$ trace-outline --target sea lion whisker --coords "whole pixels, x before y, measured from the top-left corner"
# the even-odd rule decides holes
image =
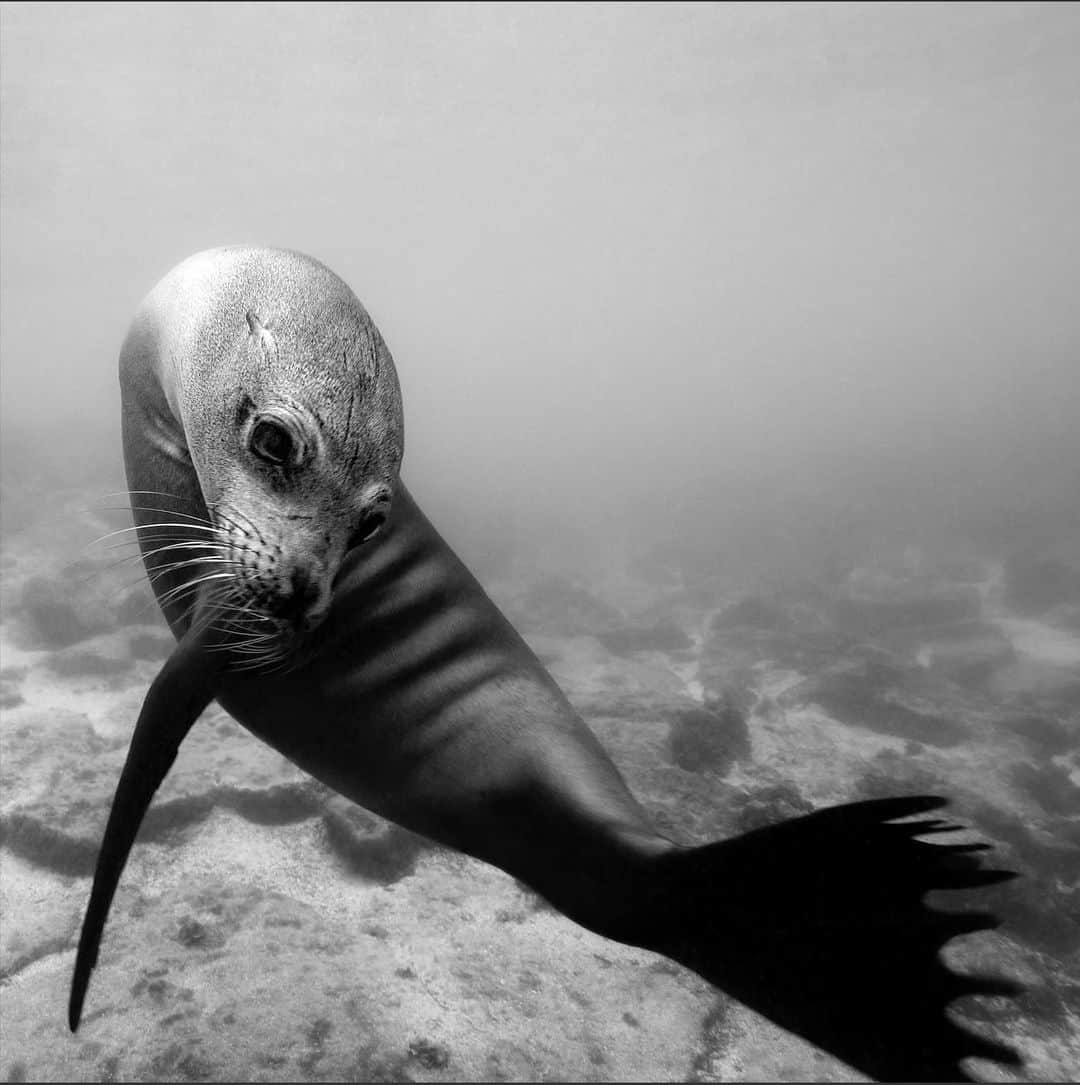
[[[165,547],[144,554],[138,551],[128,554],[92,571],[79,582],[83,585],[87,584],[97,577],[102,576],[122,566],[130,564],[142,558],[149,572],[152,567],[148,560],[150,556],[174,548],[172,547]],[[225,560],[217,557],[205,558],[206,561],[219,561]],[[157,565],[152,568],[167,568],[168,566]],[[204,543],[196,545],[203,547]]]
[[[274,649],[280,638],[276,636],[268,634],[253,634],[233,642],[235,646],[246,647],[264,653],[264,654]]]
[[[218,632],[214,622],[213,604],[204,607],[201,612],[197,610],[201,602],[206,603],[208,598],[200,594],[195,597],[185,610],[185,618],[190,617],[189,631],[199,638],[206,638],[209,634]],[[207,643],[203,645],[202,651],[209,653],[213,648],[213,644]]]
[[[211,539],[192,539],[179,536],[170,536],[157,539],[142,540],[152,544],[163,543],[160,547],[145,551],[146,556],[171,550],[200,550],[210,553],[220,554],[229,552],[231,548],[225,543]]]
[[[220,600],[217,609],[217,620],[222,624],[222,628],[231,628],[238,631],[243,628],[241,621],[243,614],[241,607],[236,602],[229,600]]]
[[[273,619],[262,613],[253,609],[255,603],[249,598],[244,598],[239,588],[235,588],[234,593],[230,598],[230,603],[234,600],[238,601],[240,605],[233,604],[234,612],[252,619],[265,622],[273,622]]]
[[[219,515],[219,519],[223,521],[226,528],[230,529],[235,535],[241,536],[244,540],[244,545],[250,547],[252,539],[259,546],[265,545],[265,539],[260,533],[249,530],[236,521],[225,515]],[[223,531],[222,534],[228,534]],[[220,526],[218,530],[222,530]]]
[[[145,506],[132,503],[126,506],[109,506],[104,511],[133,512],[153,512],[171,516],[185,517],[189,521],[201,525],[213,527],[212,522],[205,518],[173,509],[169,509],[153,506]]]
[[[189,537],[168,533],[153,534],[149,533],[136,537],[131,537],[107,543],[100,549],[106,552],[122,551],[128,549],[137,556],[141,555],[143,546],[168,542],[177,544],[185,543],[193,547],[200,547],[206,549],[217,548],[221,550],[229,549],[225,544],[208,539],[204,540],[194,541]]]
[[[136,587],[145,583],[146,579],[145,574],[141,574],[133,579],[127,579],[114,588],[111,592],[116,596],[123,596],[133,591]],[[140,607],[147,606],[151,600],[147,598],[140,598],[138,601]]]
[[[230,615],[219,614],[219,627],[223,633],[246,637],[264,637],[268,640],[274,639],[278,634],[274,633],[258,633],[249,622],[244,622],[244,616],[240,611],[232,610]]]
[[[273,662],[288,654],[288,648],[282,642],[279,629],[274,629],[259,633],[254,630],[240,641],[241,654],[251,655],[254,659],[248,664],[240,664],[241,668],[255,663],[262,664]]]
[[[169,601],[180,598],[186,593],[192,591],[200,585],[217,580],[234,578],[232,573],[218,573],[208,574],[185,583],[167,591],[158,597],[160,602]]]
[[[243,632],[243,628],[237,623],[235,619],[229,616],[229,612],[223,604],[219,603],[216,608],[216,612],[214,618],[214,628],[224,633],[230,634]]]
[[[196,566],[221,565],[236,568],[241,564],[233,560],[219,557],[207,557],[203,556],[180,561],[170,562],[153,566],[153,572],[148,574],[149,582],[154,583],[164,575],[187,567]]]
[[[250,640],[242,638],[230,643],[229,647],[248,655],[264,659],[277,652],[276,642],[272,640],[264,640],[260,639]]]
[[[145,543],[149,544],[171,540],[171,547],[176,548],[183,546],[194,548],[226,550],[230,548],[224,543],[210,539],[195,541],[186,536],[176,533],[158,533],[155,538],[151,532],[137,538],[130,538],[110,543],[102,549],[109,550],[117,550],[126,547],[137,547]]]
[[[251,619],[260,618],[270,621],[272,620],[258,613],[250,614],[234,603],[226,602],[218,605],[218,619],[222,624],[223,628],[249,636],[263,638],[269,640],[274,638],[277,634],[277,628],[276,623],[273,630],[256,631],[252,626]]]
[[[230,653],[247,655],[264,654],[265,649],[262,645],[250,646],[243,640],[225,642],[207,649],[209,651],[221,651]],[[224,630],[219,626],[214,625],[215,630],[228,634],[229,630]]]
[[[87,579],[91,579],[95,576],[103,575],[123,566],[129,566],[141,560],[148,574],[155,570],[167,567],[168,561],[156,560],[157,556],[170,551],[175,548],[171,546],[156,549],[145,554],[138,550],[123,555],[94,570]],[[214,562],[224,560],[224,550],[208,551],[204,545],[190,547],[190,549],[201,550],[205,552],[205,561]]]
[[[234,671],[249,671],[258,670],[265,673],[272,673],[266,669],[272,664],[278,661],[280,657],[276,656],[264,656],[245,663],[241,663],[229,666],[229,670]]]
[[[202,585],[221,580],[232,580],[234,574],[225,572],[211,572],[204,575],[188,581],[184,584],[163,593],[162,597],[168,597],[172,596],[174,592],[189,591]]]
[[[203,544],[194,544],[189,546],[179,545],[172,545],[163,547],[150,551],[143,555],[147,562],[148,567],[163,568],[173,562],[174,558],[167,558],[151,563],[151,558],[177,550],[187,551],[193,550],[202,552],[194,556],[187,556],[183,554],[177,554],[175,558],[176,564],[194,564],[200,561],[208,563],[222,563],[239,567],[243,565],[242,561],[232,556],[226,548],[217,546],[210,547]]]
[[[234,527],[242,533],[251,533],[261,540],[263,537],[261,531],[247,515],[237,508],[219,502],[209,509],[211,515],[226,519]],[[237,522],[233,517],[240,517],[244,522],[246,528]]]
[[[105,534],[93,540],[89,545],[95,545],[109,539],[125,534],[142,531],[152,531],[162,528],[177,528],[187,531],[205,531],[213,537],[217,537],[219,533],[218,529],[190,523],[177,523],[157,522],[149,525],[135,525],[115,530]]]
[[[267,638],[257,637],[251,638],[244,636],[242,632],[238,634],[234,633],[235,639],[230,640],[222,646],[230,650],[242,651],[248,654],[254,654],[265,655],[273,650],[277,638]]]
[[[272,618],[258,611],[251,610],[251,603],[238,601],[234,598],[222,602],[222,617],[236,628],[248,630],[252,628],[252,623],[259,621],[272,624],[274,629],[260,631],[259,636],[272,636],[278,627]]]
[[[129,545],[134,541],[146,540],[150,541],[171,539],[181,541],[191,541],[197,537],[193,532],[202,532],[203,536],[209,536],[209,541],[216,539],[222,544],[226,541],[220,537],[220,533],[206,529],[200,525],[186,524],[174,528],[170,526],[161,526],[151,523],[127,527],[95,541],[103,541],[115,535],[138,532],[137,539],[122,539],[109,545]]]
[[[234,623],[238,620],[231,615],[242,616],[244,612],[242,606],[240,606],[235,595],[221,597],[217,602],[219,618],[224,621]]]
[[[183,521],[185,529],[196,528],[204,529],[214,533],[220,532],[220,528],[211,521],[200,517],[191,516],[189,520]],[[157,513],[174,516],[188,516],[188,514],[174,510],[137,506],[131,506],[131,512]]]
[[[219,533],[219,529],[211,523],[192,520],[187,521],[151,521],[139,524],[135,524],[107,533],[99,538],[104,539],[123,532],[140,531],[152,531],[164,528],[176,529],[180,531],[203,531],[211,535]],[[170,512],[172,510],[149,510]],[[126,509],[122,511],[131,511]]]
[[[228,647],[242,647],[263,652],[273,649],[280,639],[280,634],[267,634],[257,633],[242,627],[234,626],[223,630],[230,638],[228,642]]]
[[[226,511],[226,506],[220,504],[213,507],[210,511],[212,516],[217,520],[222,520],[230,526],[243,533],[256,530],[253,524],[248,520],[246,526],[241,524],[239,518],[239,510]]]
[[[222,501],[215,504],[211,510],[213,515],[230,517],[235,523],[236,519],[242,520],[249,530],[257,534],[261,534],[257,524],[250,517],[250,516],[237,507]]]
[[[202,551],[206,554],[208,559],[222,560],[229,552],[229,548],[221,544],[204,542],[176,542],[144,552],[141,556],[147,559],[159,554],[177,550],[195,550]],[[236,564],[241,564],[234,559],[230,559]]]
[[[278,656],[276,654],[263,651],[245,651],[240,648],[230,653],[234,657],[247,657],[247,662],[229,662],[230,670],[242,670],[265,667]]]
[[[247,605],[241,607],[227,598],[218,602],[217,609],[217,618],[220,629],[224,632],[238,633],[246,636],[262,638],[269,641],[278,639],[279,631],[276,622],[271,630],[259,632],[251,626],[253,621],[274,622],[268,616],[248,610]]]
[[[222,630],[231,635],[232,639],[228,642],[230,646],[249,646],[264,651],[279,643],[281,639],[281,632],[277,629],[271,631],[261,632],[234,619]]]
[[[291,664],[286,660],[277,660],[264,663],[257,666],[230,668],[230,670],[257,670],[259,674],[265,676],[276,675],[280,675],[291,669]]]
[[[283,652],[277,665],[272,667],[267,673],[278,675],[288,673],[296,669],[299,665],[301,661],[301,657],[296,651],[286,651]]]
[[[241,635],[236,639],[215,647],[220,650],[241,651],[251,654],[265,654],[273,642],[271,638],[265,638],[261,635],[250,638]],[[227,633],[232,632],[224,627],[221,631]]]

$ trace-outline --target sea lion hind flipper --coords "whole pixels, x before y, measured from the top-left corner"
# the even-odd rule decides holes
[[[929,798],[869,801],[830,808],[701,848],[681,849],[662,858],[660,925],[672,932],[653,947],[686,965],[750,1007],[872,1077],[884,1080],[971,1080],[960,1063],[963,1058],[978,1057],[1016,1066],[1022,1062],[1013,1050],[968,1031],[945,1015],[952,1000],[972,995],[1016,996],[1022,989],[1012,981],[957,974],[942,962],[939,951],[952,937],[997,926],[995,918],[987,912],[944,912],[928,908],[922,899],[930,890],[972,888],[1014,877],[1010,872],[981,869],[971,846],[929,843],[916,838],[935,822],[894,822],[944,804],[944,800]]]
[[[68,1016],[70,1031],[77,1031],[91,973],[96,963],[102,934],[113,896],[133,843],[150,802],[174,762],[179,746],[214,694],[213,681],[219,669],[216,660],[202,652],[203,629],[196,628],[179,643],[154,680],[146,696],[135,727],[124,766],[114,797],[96,864],[92,889],[80,936],[72,980]]]

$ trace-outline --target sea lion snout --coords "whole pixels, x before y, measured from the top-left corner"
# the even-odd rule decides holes
[[[333,578],[322,571],[306,569],[302,566],[297,566],[288,577],[280,577],[277,591],[266,603],[267,614],[288,625],[295,634],[309,633],[320,625],[329,612]]]
[[[221,541],[222,584],[223,602],[231,609],[238,634],[256,630],[267,649],[282,650],[299,635],[313,631],[329,613],[334,578],[344,549],[344,526],[332,533],[310,530],[316,517],[248,506],[244,512],[237,503],[221,501],[216,505]]]
[[[281,589],[271,600],[267,609],[272,616],[286,622],[298,630],[309,631],[317,626],[326,615],[329,605],[329,591],[324,589],[319,578],[301,567],[297,567],[283,584]]]

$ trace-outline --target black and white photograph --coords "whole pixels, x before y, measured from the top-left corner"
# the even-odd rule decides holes
[[[970,2],[298,3],[0,3],[0,1079],[11,1082],[1072,1081],[1080,1079],[1080,3]]]

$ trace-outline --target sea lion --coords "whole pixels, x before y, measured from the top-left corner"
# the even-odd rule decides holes
[[[602,935],[664,954],[870,1076],[889,1079],[960,1079],[968,1055],[1018,1064],[1013,1050],[972,1034],[946,1018],[946,1005],[965,994],[1016,994],[1008,981],[958,976],[941,964],[938,951],[953,936],[995,925],[986,912],[943,914],[922,904],[928,889],[986,886],[1012,874],[980,867],[980,845],[933,844],[917,838],[954,828],[938,820],[897,821],[944,805],[933,795],[836,806],[704,847],[681,847],[656,831],[609,758],[536,657],[414,503],[399,474],[404,441],[400,393],[390,351],[350,289],[322,265],[297,253],[232,247],[194,256],[165,277],[144,302],[120,351],[124,455],[143,560],[178,646],[153,683],[138,718],[105,833],[75,963],[68,1022],[76,1028],[112,896],[143,815],[192,723],[214,697],[244,726],[341,794],[417,832],[500,867],[532,887],[567,916]]]

